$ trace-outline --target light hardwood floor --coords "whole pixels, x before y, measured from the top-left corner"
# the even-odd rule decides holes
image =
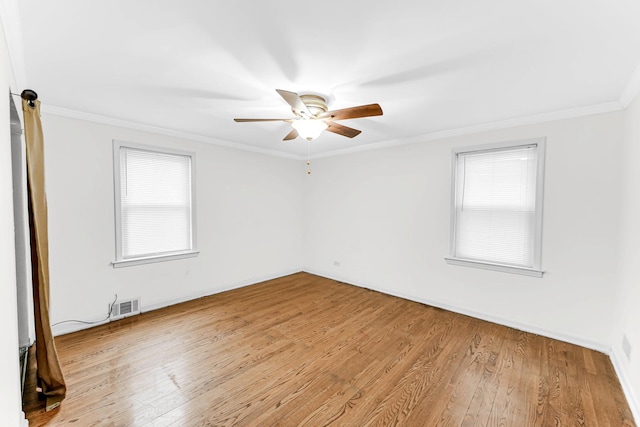
[[[45,414],[34,390],[33,364],[26,387],[25,410],[31,426],[256,426],[357,426],[380,425],[419,426],[635,426],[609,358],[598,352],[300,272],[290,276],[184,303],[57,338],[56,342],[68,386],[68,395],[59,410]]]

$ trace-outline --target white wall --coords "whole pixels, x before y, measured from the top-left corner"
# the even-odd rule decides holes
[[[51,293],[51,323],[71,319],[96,320],[106,316],[108,305],[117,293],[120,299],[140,297],[143,310],[177,302],[301,270],[302,266],[302,195],[304,175],[304,162],[270,156],[48,114],[42,115],[46,143],[45,160],[49,214]],[[114,203],[112,147],[112,139],[184,149],[196,153],[197,224],[199,257],[114,269],[110,264],[115,258]],[[56,334],[83,328],[79,323],[58,325],[53,329]]]
[[[619,304],[616,308],[617,320],[616,326],[612,339],[612,357],[630,404],[635,413],[636,420],[640,422],[640,284],[638,267],[640,263],[640,170],[639,162],[640,156],[640,96],[634,101],[625,113],[623,141],[623,149],[619,154],[624,160],[623,199],[620,211],[621,244],[619,253],[620,259],[619,280],[621,287],[618,297]],[[627,358],[622,347],[623,333],[632,346],[631,357]]]
[[[313,160],[313,173],[307,183],[305,246],[305,270],[382,291],[573,342],[604,351],[610,349],[615,297],[616,256],[618,229],[618,209],[620,202],[622,113],[607,114],[552,122],[321,159]],[[547,137],[542,265],[546,273],[542,279],[445,264],[444,258],[449,253],[451,148],[527,138]]]
[[[10,427],[21,425],[22,420],[18,350],[17,300],[15,261],[12,172],[11,155],[10,113],[8,95],[10,90],[16,91],[14,78],[11,72],[12,68],[4,35],[4,29],[0,27],[0,89],[4,99],[0,101],[0,326],[2,341],[0,348],[0,403],[0,419],[3,425]]]

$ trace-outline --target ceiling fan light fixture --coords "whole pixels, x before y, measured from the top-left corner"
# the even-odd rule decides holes
[[[292,127],[297,130],[299,135],[304,138],[308,141],[310,141],[318,137],[329,125],[322,120],[312,119],[301,119],[292,122]]]
[[[381,107],[377,104],[370,104],[328,111],[325,98],[319,95],[307,94],[300,95],[296,93],[276,88],[277,92],[291,108],[296,117],[292,119],[283,118],[277,119],[255,118],[251,119],[243,118],[235,118],[234,122],[288,122],[292,124],[293,129],[284,137],[283,141],[293,140],[300,136],[308,141],[315,139],[325,130],[345,137],[352,138],[359,135],[361,131],[335,122],[341,120],[379,116],[383,114]]]

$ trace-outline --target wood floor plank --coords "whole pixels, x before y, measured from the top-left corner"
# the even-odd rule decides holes
[[[35,358],[31,356],[23,406],[31,427],[48,426],[292,426],[516,426],[636,426],[608,356],[580,347],[305,273],[299,273],[143,314],[55,338],[69,392],[60,409],[46,413],[35,391]]]

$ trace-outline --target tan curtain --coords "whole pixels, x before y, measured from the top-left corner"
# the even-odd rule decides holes
[[[31,234],[31,252],[33,276],[34,309],[35,315],[37,373],[39,382],[46,400],[46,411],[59,407],[66,394],[66,387],[52,333],[49,316],[49,304],[48,221],[44,174],[44,145],[42,128],[40,118],[40,101],[36,101],[30,106],[28,101],[23,99],[23,105],[27,163],[27,175],[29,198],[29,219]]]

